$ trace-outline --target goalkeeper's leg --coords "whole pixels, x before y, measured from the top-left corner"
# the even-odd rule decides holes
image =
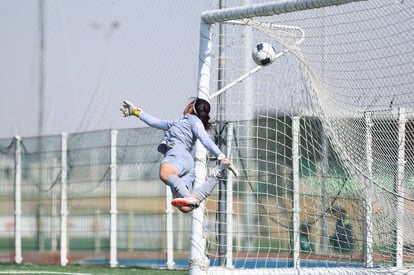
[[[194,209],[198,207],[200,203],[208,197],[217,185],[219,180],[223,176],[225,169],[230,169],[234,173],[238,175],[238,170],[232,165],[231,160],[225,159],[221,161],[220,165],[216,166],[212,171],[211,175],[204,184],[197,186],[193,191],[191,197],[186,197],[173,199],[171,203],[175,206],[179,208],[185,206]]]

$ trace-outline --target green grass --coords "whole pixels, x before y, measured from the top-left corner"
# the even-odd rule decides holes
[[[65,267],[46,265],[48,266],[38,265],[26,265],[4,264],[0,264],[0,274],[7,274],[11,275],[16,274],[25,275],[36,274],[51,275],[49,274],[60,275],[99,275],[130,275],[134,274],[155,275],[181,275],[188,274],[188,270],[176,270],[158,269],[154,269],[135,267],[126,267],[124,268],[120,267],[114,268],[99,266],[90,266],[70,265]]]

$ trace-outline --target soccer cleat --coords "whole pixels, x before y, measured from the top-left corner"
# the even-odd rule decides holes
[[[179,207],[186,206],[190,207],[193,209],[195,209],[199,207],[199,203],[196,199],[192,198],[176,198],[171,201],[171,203],[172,205],[179,208]]]

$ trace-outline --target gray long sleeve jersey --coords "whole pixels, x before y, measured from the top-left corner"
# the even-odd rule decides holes
[[[201,120],[195,115],[191,114],[187,114],[175,120],[163,120],[155,117],[141,110],[139,117],[144,123],[151,127],[163,130],[165,131],[164,141],[169,145],[175,147],[184,147],[189,153],[192,149],[197,139],[199,139],[206,149],[210,151],[216,157],[222,153],[216,144],[212,141],[204,127]]]

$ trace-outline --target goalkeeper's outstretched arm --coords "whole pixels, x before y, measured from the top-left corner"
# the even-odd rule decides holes
[[[155,128],[163,130],[167,130],[173,125],[174,121],[172,120],[166,120],[160,119],[151,115],[146,112],[145,112],[140,108],[134,106],[130,101],[124,100],[123,103],[122,107],[120,109],[124,116],[125,117],[132,116],[136,116],[149,126]]]

